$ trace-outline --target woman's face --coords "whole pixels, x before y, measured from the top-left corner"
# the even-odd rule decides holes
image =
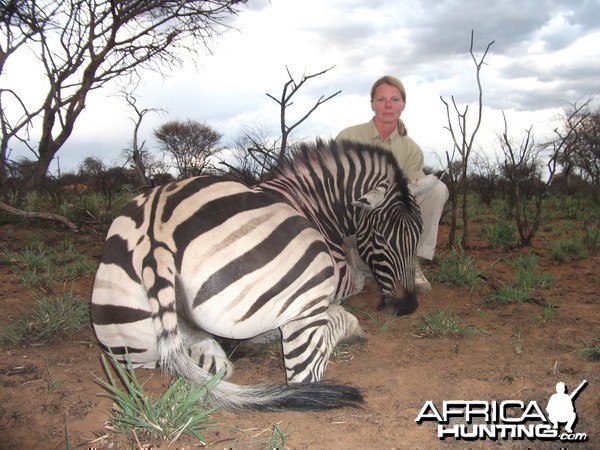
[[[389,84],[380,84],[375,90],[371,105],[375,115],[375,120],[384,124],[397,124],[401,114],[403,112],[405,105],[402,95],[399,89]]]

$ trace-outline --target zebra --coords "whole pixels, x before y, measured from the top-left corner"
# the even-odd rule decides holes
[[[392,155],[383,149],[356,143],[317,140],[300,146],[272,179],[251,188],[224,177],[204,176],[176,181],[147,191],[128,203],[110,227],[94,282],[91,304],[92,323],[101,347],[124,361],[127,355],[134,367],[157,368],[186,377],[191,383],[204,384],[217,372],[230,376],[234,369],[213,336],[241,340],[279,329],[287,383],[263,384],[244,386],[221,380],[211,391],[211,400],[218,406],[233,411],[266,410],[317,410],[360,405],[363,395],[354,387],[321,382],[329,357],[337,343],[367,339],[357,320],[334,300],[354,292],[356,285],[356,271],[346,263],[343,237],[355,234],[360,255],[370,267],[382,293],[382,304],[392,305],[400,315],[413,312],[418,305],[414,287],[414,258],[421,227],[420,213],[404,177]]]

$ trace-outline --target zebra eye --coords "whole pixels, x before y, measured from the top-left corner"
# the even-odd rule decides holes
[[[386,246],[388,245],[388,241],[386,237],[381,233],[377,231],[374,231],[374,237],[377,244],[381,246]]]

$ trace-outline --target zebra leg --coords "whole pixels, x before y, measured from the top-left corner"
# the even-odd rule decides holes
[[[363,291],[366,279],[372,279],[373,277],[369,267],[361,258],[358,252],[357,248],[356,235],[347,237],[344,241],[344,250],[347,267],[348,275],[351,281],[352,291],[349,295],[354,295]]]
[[[359,325],[358,320],[339,305],[330,305],[327,311],[322,314],[289,322],[281,326],[284,363],[286,370],[286,378],[288,382],[315,382],[320,380],[326,368],[330,356],[337,344],[366,340],[366,335]]]
[[[229,360],[225,352],[218,342],[214,340],[210,334],[189,324],[185,319],[180,316],[179,325],[180,329],[188,355],[202,368],[208,372],[215,374],[222,370],[225,371],[224,379],[231,377],[235,371],[233,365]]]
[[[234,367],[227,357],[221,346],[213,339],[206,339],[202,341],[194,343],[188,348],[189,356],[201,367],[205,370],[213,374],[216,374],[222,370],[225,371],[224,379],[231,377],[234,371]]]
[[[341,305],[331,305],[329,308],[329,313],[333,320],[335,320],[339,323],[338,328],[343,329],[346,331],[344,335],[339,337],[335,345],[344,344],[348,344],[356,342],[363,342],[367,341],[367,334],[362,329],[356,317],[348,312]]]
[[[365,282],[366,278],[363,272],[357,269],[349,264],[350,278],[352,281],[352,292],[348,295],[355,295],[361,293],[364,289]]]

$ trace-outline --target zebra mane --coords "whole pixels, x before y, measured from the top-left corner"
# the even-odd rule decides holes
[[[371,159],[384,161],[384,163],[392,167],[394,172],[394,181],[405,205],[413,203],[409,198],[408,180],[399,166],[396,159],[390,151],[376,145],[360,143],[352,141],[343,140],[339,142],[332,139],[328,141],[318,138],[314,141],[301,143],[293,147],[284,163],[274,172],[274,177],[296,175],[304,169],[311,172],[316,165],[323,166],[329,166],[332,160],[339,164],[344,157],[354,161]]]

